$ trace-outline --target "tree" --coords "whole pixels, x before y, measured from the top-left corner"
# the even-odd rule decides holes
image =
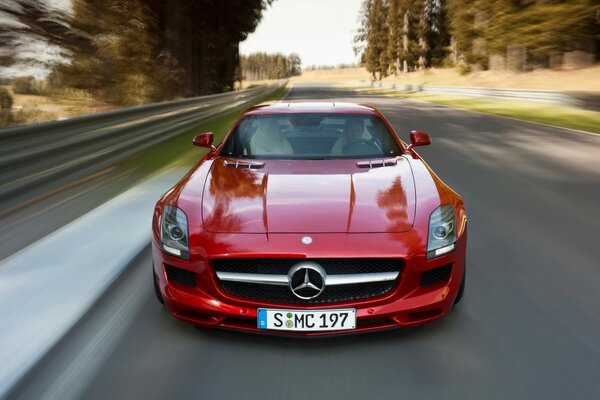
[[[592,0],[572,0],[570,1],[553,1],[523,2],[518,6],[506,7],[509,11],[501,14],[501,18],[491,20],[485,34],[490,44],[490,51],[502,54],[510,44],[519,44],[527,49],[528,64],[534,64],[547,66],[549,58],[553,55],[567,51],[580,50],[595,54],[600,36],[600,3]]]
[[[74,0],[68,22],[75,33],[75,40],[64,43],[70,50],[69,62],[55,67],[52,74],[52,81],[62,85],[90,92],[97,97],[119,104],[140,104],[173,98],[179,95],[181,72],[174,61],[157,55],[157,40],[151,35],[154,18],[148,7],[139,0]]]
[[[17,77],[12,79],[11,84],[12,88],[15,93],[24,94],[38,94],[38,89],[36,86],[36,81],[35,77],[31,76],[25,76],[23,77]]]
[[[127,104],[166,99],[181,95],[191,96],[231,90],[239,67],[239,42],[255,29],[261,18],[262,12],[273,0],[175,0],[167,2],[160,0],[73,0],[71,12],[53,8],[44,0],[16,0],[9,2],[0,2],[0,10],[10,17],[0,20],[0,40],[12,42],[0,50],[0,60],[4,66],[16,62],[20,52],[18,42],[24,35],[59,47],[66,62],[54,66],[51,81],[89,91],[111,101]]]
[[[402,1],[400,11],[403,16],[402,26],[403,38],[403,47],[401,53],[401,57],[403,60],[403,68],[404,72],[428,67],[425,57],[427,51],[428,45],[426,41],[426,36],[428,25],[424,18],[424,1]]]
[[[154,35],[159,41],[159,50],[173,57],[184,71],[184,94],[189,95],[198,95],[232,89],[240,61],[239,54],[239,42],[244,40],[255,29],[262,17],[262,12],[274,0],[204,0],[200,1],[174,0],[167,2],[160,0],[146,0],[157,19]]]
[[[11,92],[8,88],[0,86],[0,110],[5,111],[9,111],[12,109],[13,103],[13,96]]]
[[[388,55],[387,56],[391,63],[395,75],[399,74],[402,68],[401,56],[403,51],[404,25],[404,14],[402,11],[402,0],[390,0],[387,19],[387,23],[389,27],[389,34],[387,50]]]
[[[301,74],[301,60],[298,54],[293,53],[288,56],[279,53],[269,54],[262,52],[241,56],[241,69],[243,78],[249,80],[278,79],[286,78],[292,76]]]
[[[452,36],[456,54],[467,65],[478,64],[485,68],[490,55],[505,57],[508,65],[518,69],[529,68],[533,66],[548,66],[550,58],[567,51],[581,50],[599,55],[600,43],[600,3],[594,0],[476,0],[472,1],[462,0],[448,0],[447,18]]]
[[[368,39],[369,22],[368,17],[370,8],[372,4],[372,0],[363,0],[360,8],[358,22],[358,27],[357,32],[353,39],[353,50],[355,55],[360,57],[360,65],[366,65],[365,54],[365,49],[367,45]]]
[[[362,52],[362,62],[372,74],[375,80],[377,72],[380,78],[391,72],[398,74],[401,70],[406,73],[410,70],[428,68],[433,65],[442,65],[449,42],[449,37],[446,30],[444,0],[365,0],[361,9],[361,25],[354,41],[359,45],[354,49]],[[385,45],[384,52],[380,50]]]
[[[450,38],[447,29],[447,19],[445,6],[446,0],[425,0],[425,13],[424,17],[427,24],[427,29],[424,35],[427,43],[427,50],[425,54],[425,58],[428,66],[442,66],[447,53],[447,50],[450,43]]]
[[[382,0],[369,0],[370,4],[367,7],[367,21],[368,25],[366,31],[367,44],[364,53],[364,57],[367,70],[372,74],[373,80],[379,80],[388,75],[390,62],[387,50],[388,46],[389,33],[386,16],[388,9],[387,3]]]
[[[296,53],[291,53],[288,57],[290,70],[289,71],[290,76],[296,76],[301,74],[302,72],[302,64],[300,56]]]
[[[467,65],[474,64],[482,60],[477,51],[473,51],[473,46],[477,38],[482,38],[485,21],[484,15],[488,0],[448,0],[448,5],[447,9],[448,13],[450,31],[452,36],[454,59],[454,63]],[[495,19],[499,16],[496,12]],[[500,3],[506,0],[499,0]],[[498,6],[501,10],[503,6]]]

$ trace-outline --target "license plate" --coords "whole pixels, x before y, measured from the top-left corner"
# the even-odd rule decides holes
[[[356,320],[355,309],[338,309],[316,310],[266,309],[259,308],[257,314],[257,320],[258,328],[263,329],[294,331],[319,331],[348,330],[355,329],[356,325]]]

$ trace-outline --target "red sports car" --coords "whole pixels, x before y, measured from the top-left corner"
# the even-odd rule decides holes
[[[305,335],[332,334],[418,326],[445,316],[461,298],[464,290],[467,219],[462,199],[438,178],[415,151],[413,147],[431,144],[427,133],[413,131],[410,135],[412,144],[403,143],[379,111],[371,106],[337,103],[281,103],[252,107],[241,116],[222,144],[213,147],[213,133],[201,133],[194,138],[194,145],[211,148],[209,153],[175,186],[158,201],[152,218],[153,276],[157,297],[178,318],[203,327],[218,327],[247,331]]]

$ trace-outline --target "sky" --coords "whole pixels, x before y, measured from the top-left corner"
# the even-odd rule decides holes
[[[247,39],[240,44],[240,53],[247,54],[260,51],[269,53],[278,52],[286,54],[294,52],[300,55],[303,67],[311,65],[336,65],[342,63],[355,63],[359,61],[353,52],[353,40],[358,27],[359,12],[362,0],[275,0],[272,5],[263,12],[263,17],[255,32],[249,35]]]

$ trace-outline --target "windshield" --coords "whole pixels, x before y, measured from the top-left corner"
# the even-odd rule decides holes
[[[258,159],[322,159],[388,157],[399,155],[403,152],[379,117],[373,115],[306,113],[291,113],[272,115],[252,115],[242,119],[224,145],[221,155],[241,158]]]

